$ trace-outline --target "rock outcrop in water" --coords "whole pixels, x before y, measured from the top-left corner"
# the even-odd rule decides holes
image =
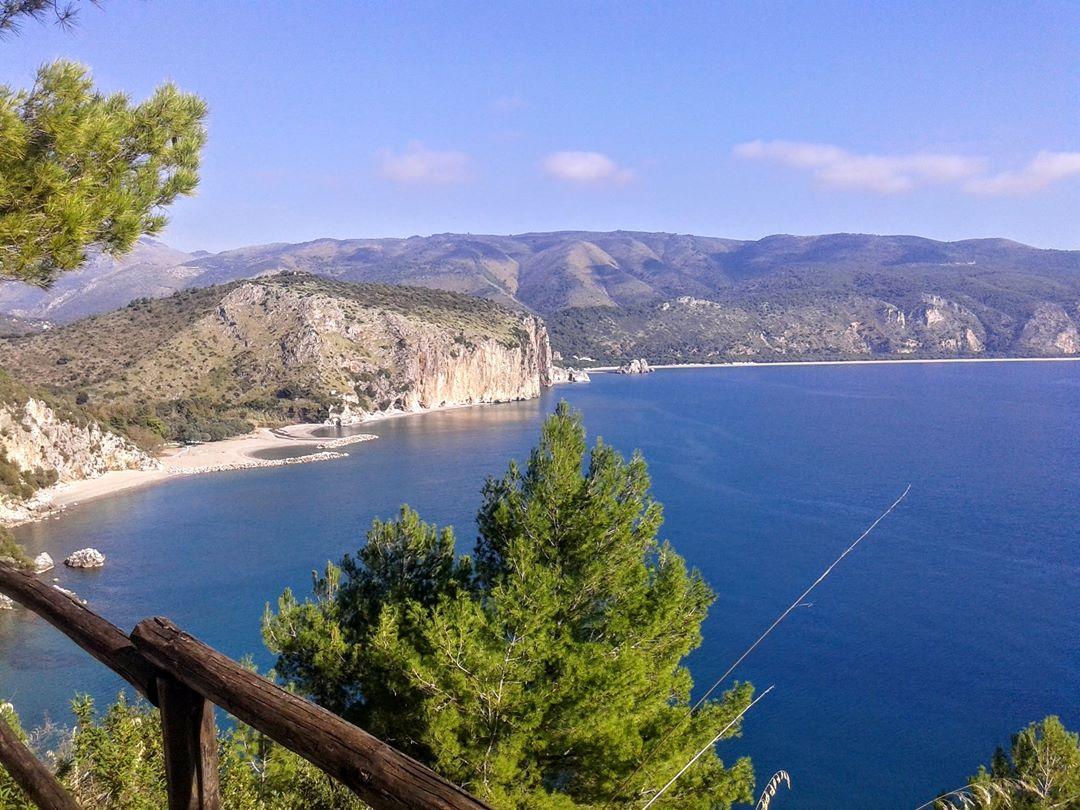
[[[654,369],[650,367],[646,359],[642,358],[637,358],[618,367],[618,374],[632,375],[652,373]]]
[[[105,557],[101,552],[93,548],[84,548],[74,552],[64,560],[65,565],[69,567],[86,569],[103,567],[105,561]]]
[[[554,366],[552,369],[552,383],[556,384],[561,383],[587,383],[592,380],[586,370],[567,366],[568,367]]]

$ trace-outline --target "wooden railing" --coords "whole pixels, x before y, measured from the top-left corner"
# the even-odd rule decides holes
[[[221,806],[218,778],[218,750],[213,708],[214,704],[296,753],[341,782],[374,809],[395,808],[450,810],[479,810],[488,806],[415,760],[315,704],[294,695],[250,671],[160,617],[142,620],[129,636],[75,600],[28,573],[0,564],[0,591],[49,622],[126,681],[161,712],[169,810],[218,810]],[[40,809],[79,810],[76,802],[52,774],[0,720],[0,763]]]

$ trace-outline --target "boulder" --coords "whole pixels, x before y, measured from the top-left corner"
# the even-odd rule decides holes
[[[13,609],[14,605],[14,601],[9,597],[0,593],[0,610],[9,610]]]
[[[75,568],[98,568],[103,566],[105,561],[104,554],[93,548],[84,548],[75,552],[65,559],[65,565]]]
[[[40,574],[50,570],[54,567],[54,562],[50,555],[46,552],[43,552],[32,560],[32,567],[35,574]]]

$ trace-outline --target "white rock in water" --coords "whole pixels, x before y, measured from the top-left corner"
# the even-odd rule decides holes
[[[631,361],[619,367],[618,373],[623,374],[644,374],[651,373],[653,370],[649,365],[646,359],[640,358]]]
[[[58,585],[51,586],[56,590],[72,599],[72,600],[86,606],[87,601],[81,598],[73,591],[62,587]]]
[[[50,555],[46,552],[43,552],[36,557],[35,557],[32,563],[34,573],[40,574],[52,569],[54,566],[54,562]]]
[[[94,568],[103,567],[105,560],[104,555],[94,548],[84,548],[75,552],[65,559],[65,565],[75,568]]]
[[[583,369],[574,369],[572,368],[568,370],[569,381],[573,383],[587,383],[591,381],[590,375]]]
[[[589,382],[590,378],[586,370],[569,367],[552,366],[551,371],[551,381],[553,384],[564,383],[580,383]]]
[[[14,601],[9,597],[0,593],[0,610],[9,610],[13,609],[14,605]]]

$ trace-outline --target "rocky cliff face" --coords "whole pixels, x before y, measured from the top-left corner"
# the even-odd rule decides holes
[[[8,402],[0,405],[0,455],[9,477],[21,476],[24,481],[39,484],[70,481],[96,477],[110,470],[151,469],[158,466],[158,462],[123,438],[102,428],[95,422],[79,422],[64,418],[42,401],[31,397],[22,403]],[[25,518],[26,499],[12,489],[0,493],[0,522]]]
[[[18,378],[64,391],[85,393],[90,406],[149,403],[156,414],[199,410],[200,420],[224,418],[244,424],[331,419],[346,423],[383,410],[414,411],[441,406],[519,400],[538,396],[542,387],[552,383],[552,356],[546,328],[540,318],[478,299],[431,289],[347,284],[298,273],[191,292],[147,303],[8,344],[11,370]]]
[[[514,315],[501,309],[488,330],[463,325],[456,329],[440,319],[364,305],[356,301],[294,287],[269,284],[243,284],[224,297],[218,310],[199,325],[208,332],[220,330],[246,350],[274,346],[280,366],[266,362],[261,371],[269,376],[256,382],[272,384],[274,380],[300,378],[335,401],[328,416],[335,421],[355,421],[367,414],[388,410],[415,411],[442,406],[511,401],[538,397],[542,386],[551,384],[551,351],[543,322],[530,315]]]
[[[1080,354],[1080,329],[1077,322],[1061,305],[1045,303],[1038,307],[1033,315],[1024,325],[1020,338],[1020,344],[1027,351],[1034,354],[1055,355],[1073,355]],[[1080,319],[1080,303],[1075,309]]]

